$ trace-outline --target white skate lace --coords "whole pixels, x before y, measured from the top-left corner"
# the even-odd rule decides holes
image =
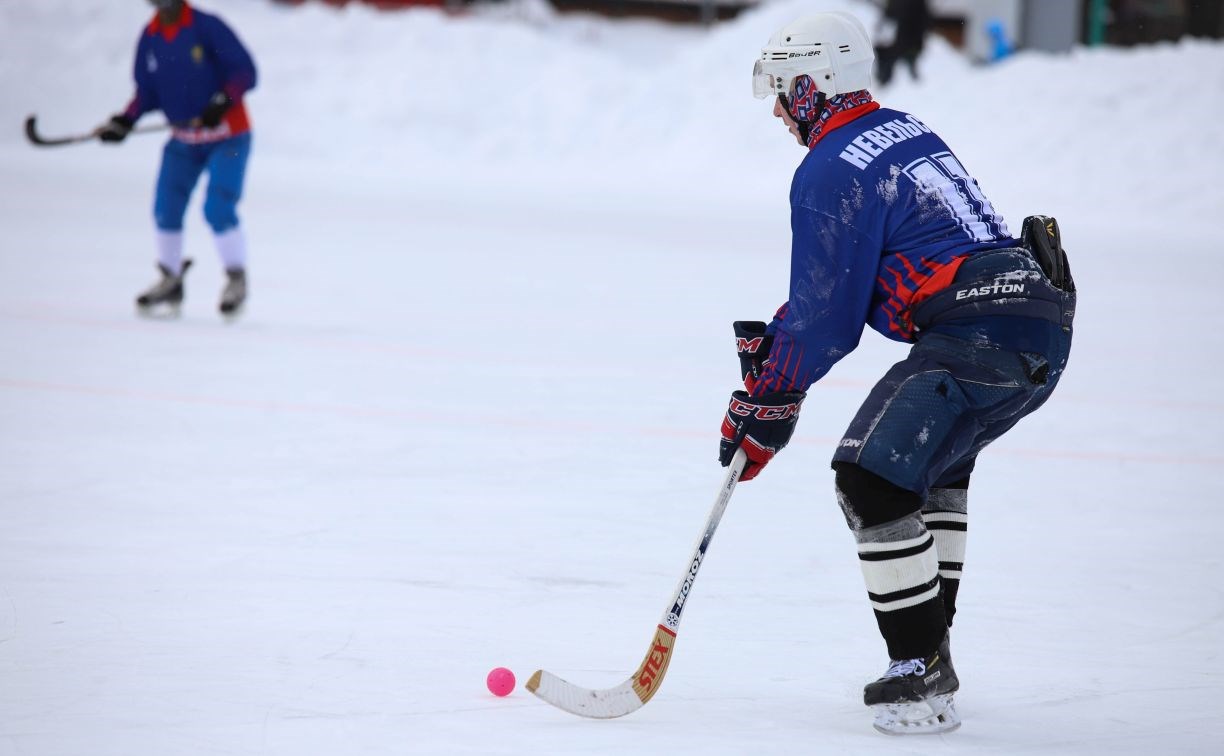
[[[911,675],[915,675],[920,676],[925,674],[926,670],[926,666],[923,659],[896,660],[892,660],[888,669],[884,675],[883,678],[900,677]]]

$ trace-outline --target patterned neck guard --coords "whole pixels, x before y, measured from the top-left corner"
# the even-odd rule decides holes
[[[869,91],[861,90],[836,95],[824,101],[823,106],[816,112],[820,102],[817,89],[809,76],[796,77],[793,96],[791,99],[789,111],[791,115],[798,123],[806,125],[806,142],[809,149],[817,143],[835,115],[873,103],[873,98]]]

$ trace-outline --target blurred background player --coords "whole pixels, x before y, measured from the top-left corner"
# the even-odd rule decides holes
[[[725,467],[740,447],[749,457],[741,479],[750,481],[789,440],[807,389],[857,346],[866,325],[913,348],[871,390],[834,452],[836,495],[854,537],[870,602],[891,661],[884,675],[864,688],[864,702],[875,710],[877,728],[890,733],[947,731],[960,725],[951,701],[960,685],[949,654],[949,637],[964,558],[969,480],[979,453],[1048,399],[1067,365],[1076,297],[1054,220],[1030,216],[1016,240],[973,178],[943,140],[913,115],[880,107],[870,93],[873,49],[861,22],[847,13],[826,13],[798,19],[777,32],[762,51],[752,77],[756,97],[774,97],[774,113],[806,152],[790,190],[792,242],[789,298],[770,322],[736,322],[736,337],[747,391],[734,391],[723,421],[720,460]]]
[[[183,278],[192,261],[183,258],[183,221],[190,196],[202,172],[210,173],[203,213],[214,234],[215,243],[227,277],[218,308],[225,315],[237,314],[247,295],[247,247],[237,214],[251,145],[250,123],[242,97],[257,84],[254,60],[232,30],[219,18],[201,11],[181,0],[148,0],[156,9],[155,16],[139,36],[134,67],[136,92],[126,109],[101,127],[99,136],[104,142],[121,143],[144,113],[160,109],[174,129],[165,147],[156,189],[154,212],[156,226],[157,266],[163,278],[137,297],[139,311],[150,313],[166,308],[176,312],[184,296]]]
[[[914,80],[918,79],[917,61],[924,48],[926,34],[931,22],[931,14],[926,0],[886,0],[881,18],[876,31],[876,76],[881,87],[890,84],[897,61],[904,62]]]

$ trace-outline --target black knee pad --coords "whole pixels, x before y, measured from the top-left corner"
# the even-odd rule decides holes
[[[969,489],[970,477],[966,476],[950,483],[937,485],[938,488],[960,490],[965,490]]]
[[[836,472],[836,484],[839,503],[849,527],[855,531],[894,521],[920,511],[924,500],[919,494],[897,486],[856,464],[848,462],[834,462],[832,466]]]

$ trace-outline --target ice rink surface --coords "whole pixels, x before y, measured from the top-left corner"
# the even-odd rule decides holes
[[[540,666],[590,688],[621,683],[638,665],[723,475],[715,460],[718,424],[738,375],[730,321],[768,318],[786,296],[789,176],[803,154],[750,91],[748,70],[772,30],[812,5],[780,1],[710,30],[565,15],[522,2],[451,18],[432,10],[389,14],[210,0],[254,51],[263,79],[248,99],[256,140],[242,214],[251,245],[251,301],[241,320],[226,324],[215,312],[223,277],[195,199],[188,222],[189,292],[179,321],[137,319],[131,299],[154,279],[150,197],[162,139],[39,150],[24,144],[19,124],[31,112],[49,134],[93,128],[130,97],[130,55],[148,7],[109,0],[16,0],[0,8],[0,245],[0,755],[265,754],[1212,754],[1224,736],[1223,437],[1220,222],[1224,45],[1206,42],[1018,57],[991,68],[972,67],[939,42],[926,53],[920,83],[902,76],[876,98],[917,115],[943,135],[1014,229],[1032,212],[1058,216],[1081,294],[1071,366],[1050,403],[986,452],[973,479],[967,564],[954,636],[964,727],[946,737],[894,739],[873,732],[860,690],[886,666],[848,533],[832,494],[831,449],[872,383],[905,349],[873,333],[810,392],[794,441],[759,479],[738,488],[689,601],[666,684],[646,708],[620,721],[585,721],[550,708],[520,686]],[[497,665],[516,671],[520,688],[502,700],[484,690],[485,673]]]

